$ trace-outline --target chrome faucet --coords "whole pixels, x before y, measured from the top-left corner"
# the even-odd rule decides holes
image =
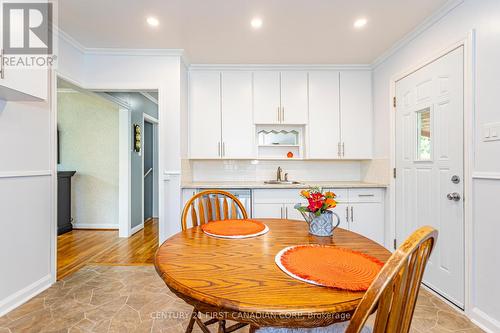
[[[279,166],[277,170],[277,179],[276,177],[277,182],[281,182],[282,180],[282,171],[283,171],[281,167]]]

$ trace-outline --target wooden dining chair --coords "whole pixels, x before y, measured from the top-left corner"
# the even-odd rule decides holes
[[[244,206],[236,196],[228,192],[219,190],[207,190],[199,193],[190,198],[184,207],[181,218],[182,230],[188,229],[188,217],[191,217],[191,222],[193,227],[201,225],[216,220],[239,219],[237,218],[247,219],[248,215]],[[194,307],[186,332],[187,333],[192,333],[195,322],[204,333],[210,333],[209,326],[218,323],[218,333],[230,333],[247,326],[247,324],[239,323],[226,327],[226,321],[214,318],[204,321],[199,317],[199,311]]]
[[[438,232],[433,227],[425,226],[420,228],[407,238],[396,251],[392,254],[366,292],[349,322],[336,324],[320,329],[315,329],[314,332],[337,333],[335,332],[356,333],[369,331],[375,333],[408,333],[409,331],[421,283],[425,268],[437,238]],[[251,327],[250,332],[265,333],[303,333],[312,332],[312,329],[277,329],[269,328],[259,329]],[[374,328],[365,327],[367,319],[376,309]]]
[[[188,218],[191,217],[192,227],[202,225],[211,221],[218,220],[238,219],[239,216],[243,219],[247,219],[248,215],[244,206],[236,196],[228,192],[220,190],[207,190],[198,193],[188,200],[184,207],[181,218],[182,230],[186,230],[188,227]]]
[[[426,265],[437,240],[438,231],[430,226],[424,226],[417,230],[407,238],[391,256],[365,294],[358,306],[345,333],[359,333],[364,326],[369,316],[376,310],[375,321],[373,329],[373,333],[409,333],[410,327]]]

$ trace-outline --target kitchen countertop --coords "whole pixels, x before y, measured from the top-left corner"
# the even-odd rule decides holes
[[[386,184],[373,183],[356,181],[306,181],[299,184],[266,184],[262,181],[222,181],[218,182],[183,182],[181,185],[182,188],[197,188],[208,189],[206,188],[214,189],[236,189],[240,188],[261,189],[294,189],[307,188],[317,186],[324,188],[385,188],[389,186]]]

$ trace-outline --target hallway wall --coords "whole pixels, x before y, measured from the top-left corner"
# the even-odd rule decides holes
[[[75,170],[76,174],[72,177],[72,210],[73,224],[75,228],[108,229],[118,229],[118,191],[119,179],[118,170],[119,166],[118,139],[119,119],[118,106],[94,95],[68,90],[70,91],[58,91],[58,126],[60,134],[60,159],[59,170]]]
[[[143,208],[142,204],[143,198],[143,170],[142,151],[138,153],[132,147],[131,152],[131,225],[132,229],[139,226],[144,222],[143,217]],[[153,102],[137,92],[109,92],[108,94],[125,102],[131,106],[131,122],[129,125],[130,130],[133,131],[132,126],[136,124],[140,125],[143,134],[142,139],[144,141],[144,122],[143,115],[146,114],[154,118],[158,119],[158,106]],[[134,137],[132,133],[130,137]]]

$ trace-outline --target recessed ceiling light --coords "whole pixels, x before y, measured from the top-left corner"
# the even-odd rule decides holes
[[[256,17],[251,20],[251,25],[254,29],[258,29],[262,27],[263,22],[261,18],[257,17]]]
[[[367,23],[367,19],[365,18],[359,18],[361,19],[357,19],[354,23],[354,27],[359,29],[364,27]]]
[[[147,19],[147,23],[151,26],[153,27],[157,27],[159,24],[159,20],[157,18],[153,17],[149,17]]]

